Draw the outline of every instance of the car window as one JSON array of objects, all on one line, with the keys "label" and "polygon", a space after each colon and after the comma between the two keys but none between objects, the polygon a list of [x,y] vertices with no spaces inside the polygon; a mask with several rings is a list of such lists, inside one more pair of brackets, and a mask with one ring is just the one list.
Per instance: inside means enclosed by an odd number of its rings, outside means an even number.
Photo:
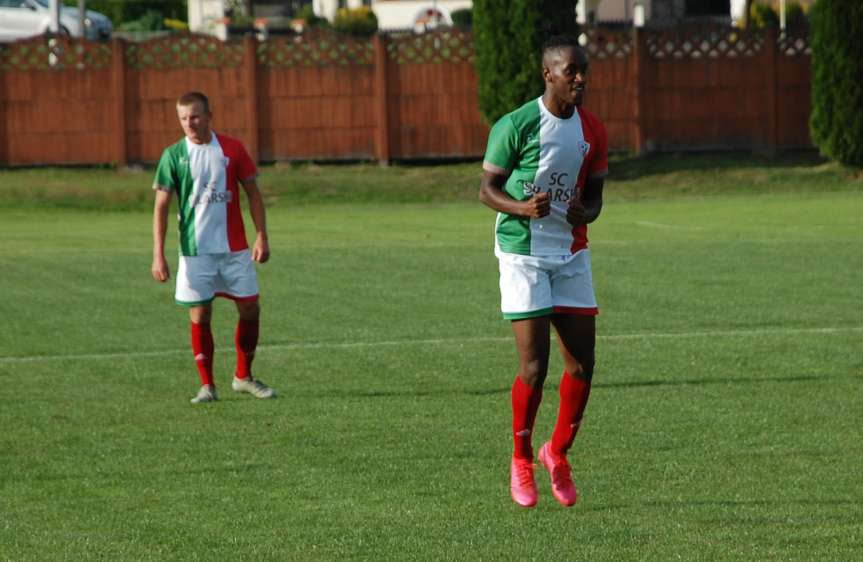
[{"label": "car window", "polygon": [[24,4],[23,0],[0,0],[0,7],[5,8],[16,8],[20,7]]}]

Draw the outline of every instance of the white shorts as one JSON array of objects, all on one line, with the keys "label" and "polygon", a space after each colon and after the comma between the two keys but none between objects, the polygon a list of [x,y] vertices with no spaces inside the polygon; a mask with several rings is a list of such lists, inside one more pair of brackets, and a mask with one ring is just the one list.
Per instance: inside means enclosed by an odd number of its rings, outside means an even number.
[{"label": "white shorts", "polygon": [[247,249],[242,251],[216,254],[204,254],[196,256],[180,256],[177,277],[175,299],[178,304],[189,306],[208,304],[218,295],[239,301],[254,301],[258,299],[259,291],[256,272],[251,257],[251,251]]},{"label": "white shorts", "polygon": [[506,253],[495,251],[499,260],[501,301],[501,310],[505,319],[513,320],[558,314],[598,315],[598,310],[592,283],[592,277],[589,249],[583,249],[572,255],[540,257]]}]

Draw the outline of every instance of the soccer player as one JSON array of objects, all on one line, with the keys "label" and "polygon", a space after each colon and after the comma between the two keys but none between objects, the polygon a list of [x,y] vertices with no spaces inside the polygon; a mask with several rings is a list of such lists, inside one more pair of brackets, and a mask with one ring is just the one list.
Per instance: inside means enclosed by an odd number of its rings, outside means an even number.
[{"label": "soccer player", "polygon": [[519,359],[519,370],[511,390],[514,451],[511,463],[511,495],[517,504],[530,508],[538,502],[533,470],[532,433],[548,368],[550,345],[550,325],[555,329],[565,368],[560,385],[560,408],[551,439],[542,445],[537,457],[550,474],[553,495],[562,505],[572,506],[578,498],[566,455],[577,433],[588,399],[594,367],[595,317],[598,311],[593,288],[586,225],[597,218],[601,210],[604,178],[607,174],[607,134],[600,120],[581,106],[588,78],[588,58],[573,36],[554,36],[542,48],[542,74],[545,85],[544,94],[502,117],[491,129],[484,159],[480,201],[497,211],[495,253],[499,260],[502,317],[511,321]]},{"label": "soccer player", "polygon": [[[164,252],[168,213],[172,194],[177,193],[180,256],[177,274],[175,298],[177,303],[189,307],[191,344],[201,383],[200,388],[192,403],[205,403],[219,400],[213,376],[214,341],[211,329],[212,303],[216,296],[227,297],[235,302],[239,316],[235,334],[237,361],[232,387],[233,391],[249,393],[258,398],[275,397],[274,390],[252,376],[251,367],[258,341],[260,307],[257,277],[253,262],[265,263],[270,257],[263,199],[256,182],[257,169],[243,145],[236,139],[214,132],[210,126],[212,115],[207,97],[199,92],[189,92],[179,97],[176,106],[180,125],[185,135],[181,140],[165,149],[159,162],[153,187],[155,191],[152,275],[159,282],[166,282],[171,276]],[[251,216],[257,233],[253,247],[249,250],[241,211],[238,182],[242,186],[248,198]]]}]

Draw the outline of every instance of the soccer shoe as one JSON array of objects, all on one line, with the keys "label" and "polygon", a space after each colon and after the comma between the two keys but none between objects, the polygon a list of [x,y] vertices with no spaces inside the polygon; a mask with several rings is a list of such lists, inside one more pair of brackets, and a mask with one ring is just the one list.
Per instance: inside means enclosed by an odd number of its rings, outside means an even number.
[{"label": "soccer shoe", "polygon": [[263,399],[275,397],[276,395],[275,391],[270,387],[264,383],[249,376],[248,378],[241,379],[234,377],[232,383],[232,389],[237,392],[253,394],[255,397]]},{"label": "soccer shoe", "polygon": [[571,468],[565,456],[559,456],[554,454],[551,450],[551,442],[546,442],[541,448],[538,456],[539,460],[549,473],[551,478],[552,493],[556,500],[564,506],[569,507],[575,504],[577,500],[577,490],[572,480],[571,473]]},{"label": "soccer shoe", "polygon": [[516,503],[524,507],[532,507],[536,505],[538,498],[538,494],[534,477],[534,466],[531,459],[522,459],[513,457],[511,464],[511,496]]},{"label": "soccer shoe", "polygon": [[218,401],[218,394],[214,385],[203,385],[199,390],[196,396],[189,401],[194,404],[211,402]]}]

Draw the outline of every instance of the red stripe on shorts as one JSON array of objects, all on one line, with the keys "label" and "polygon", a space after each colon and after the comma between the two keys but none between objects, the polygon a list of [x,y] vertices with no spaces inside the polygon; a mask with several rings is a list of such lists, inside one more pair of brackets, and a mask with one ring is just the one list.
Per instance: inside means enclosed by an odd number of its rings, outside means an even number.
[{"label": "red stripe on shorts", "polygon": [[554,306],[553,310],[555,314],[581,315],[588,316],[596,316],[599,312],[597,307],[574,307],[558,306]]}]

